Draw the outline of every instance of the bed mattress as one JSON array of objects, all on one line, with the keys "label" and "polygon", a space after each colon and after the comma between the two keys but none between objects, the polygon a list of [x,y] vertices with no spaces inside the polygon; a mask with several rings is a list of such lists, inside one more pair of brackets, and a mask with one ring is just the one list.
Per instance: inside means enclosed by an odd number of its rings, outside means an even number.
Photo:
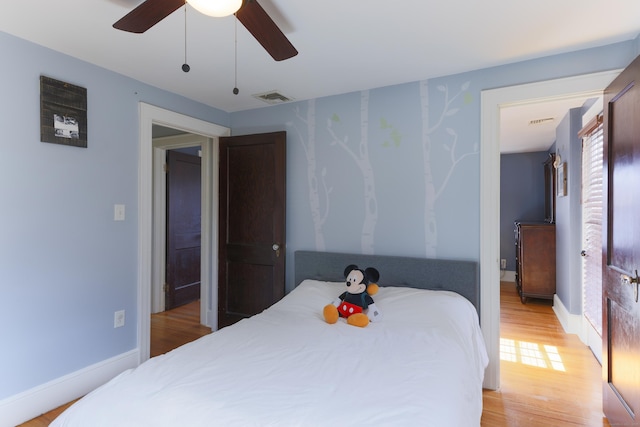
[{"label": "bed mattress", "polygon": [[262,313],[215,332],[121,374],[74,404],[52,423],[52,427],[147,426],[379,426],[478,426],[482,411],[482,383],[488,360],[475,309],[468,300],[453,292],[382,286],[374,299],[384,318],[363,328],[350,326],[341,318],[337,324],[327,324],[322,317],[322,308],[345,290],[345,284],[306,280],[283,299]]}]

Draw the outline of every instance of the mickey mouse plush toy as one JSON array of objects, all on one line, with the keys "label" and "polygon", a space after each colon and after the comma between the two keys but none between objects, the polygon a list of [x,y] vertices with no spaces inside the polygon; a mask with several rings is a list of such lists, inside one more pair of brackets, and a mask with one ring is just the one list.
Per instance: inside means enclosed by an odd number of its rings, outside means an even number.
[{"label": "mickey mouse plush toy", "polygon": [[369,267],[364,270],[360,269],[355,265],[350,265],[346,267],[344,274],[346,278],[347,291],[343,293],[331,304],[325,306],[323,312],[325,321],[330,324],[335,324],[341,316],[347,319],[347,323],[354,326],[365,327],[371,322],[376,321],[382,318],[382,314],[376,306],[371,296],[378,292],[378,285],[370,282],[377,282],[379,278],[379,273],[375,268]]}]

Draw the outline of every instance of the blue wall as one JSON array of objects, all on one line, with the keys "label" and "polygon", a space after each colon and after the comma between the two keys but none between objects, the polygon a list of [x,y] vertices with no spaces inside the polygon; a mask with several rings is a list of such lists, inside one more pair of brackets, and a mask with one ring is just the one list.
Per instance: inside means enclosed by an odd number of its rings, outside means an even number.
[{"label": "blue wall", "polygon": [[501,155],[500,178],[500,258],[507,260],[507,271],[515,271],[515,245],[514,222],[518,220],[527,221],[543,221],[545,217],[545,195],[544,172],[543,163],[548,159],[549,151],[540,152],[509,154]]},{"label": "blue wall", "polygon": [[[289,257],[294,249],[333,250],[423,256],[441,256],[477,260],[478,244],[478,185],[469,188],[468,181],[479,174],[479,148],[477,143],[467,144],[460,141],[458,130],[449,127],[454,116],[466,116],[465,121],[474,120],[471,111],[473,99],[466,80],[451,85],[442,91],[420,82],[249,111],[234,114],[232,127],[235,134],[267,131],[280,128],[288,131],[288,195],[287,228]],[[423,122],[422,115],[440,108],[439,116],[429,118],[430,122]],[[425,202],[429,190],[432,214],[426,219]],[[444,108],[441,101],[448,96],[452,104]],[[427,235],[425,224],[428,220],[432,225]]]},{"label": "blue wall", "polygon": [[[137,265],[138,106],[141,101],[228,126],[230,119],[228,114],[5,34],[0,32],[0,50],[6,63],[0,70],[2,85],[0,100],[0,194],[2,198],[0,217],[0,272],[2,291],[0,314],[2,350],[0,354],[0,400],[137,347]],[[87,88],[88,144],[87,149],[40,142],[40,94],[39,79],[41,74]],[[126,204],[126,221],[113,222],[113,204]],[[117,329],[113,327],[113,312],[126,309],[126,326]]]},{"label": "blue wall", "polygon": [[582,314],[581,270],[582,262],[580,255],[582,245],[581,241],[582,225],[581,194],[581,175],[582,141],[577,135],[582,126],[583,109],[577,108],[570,110],[557,127],[556,132],[556,151],[567,165],[567,196],[556,198],[556,292],[558,297],[571,314]]},{"label": "blue wall", "polygon": [[[233,113],[232,130],[235,135],[278,130],[288,130],[287,255],[291,261],[295,249],[313,249],[335,251],[354,251],[478,260],[480,248],[479,200],[480,196],[480,94],[482,90],[625,67],[636,55],[636,42],[629,42],[417,82]],[[292,287],[293,262],[288,262],[288,289]],[[365,181],[373,184],[373,197],[365,192]]]},{"label": "blue wall", "polygon": [[[0,308],[3,350],[0,359],[0,400],[137,347],[136,324],[130,320],[124,328],[113,329],[113,311],[125,309],[129,320],[137,319],[137,207],[138,105],[141,101],[233,128],[234,135],[283,129],[288,132],[287,192],[288,284],[291,288],[293,250],[308,249],[458,258],[478,260],[480,248],[480,96],[481,90],[625,67],[638,53],[638,41],[634,41],[424,81],[227,114],[1,33],[0,46],[4,58],[11,58],[11,66],[0,68],[3,83],[0,99],[0,123],[3,130],[0,146],[0,192],[2,196],[0,253],[3,296]],[[40,73],[88,88],[88,149],[82,149],[39,142],[39,79]],[[113,222],[113,204],[127,205],[127,221]]]}]

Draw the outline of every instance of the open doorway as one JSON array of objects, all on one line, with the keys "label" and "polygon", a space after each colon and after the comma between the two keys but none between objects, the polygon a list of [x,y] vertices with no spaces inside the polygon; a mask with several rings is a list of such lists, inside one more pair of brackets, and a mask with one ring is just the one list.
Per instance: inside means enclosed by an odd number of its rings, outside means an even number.
[{"label": "open doorway", "polygon": [[200,313],[201,323],[210,326],[213,330],[217,329],[217,321],[214,309],[217,305],[217,265],[215,261],[217,257],[217,149],[218,137],[230,135],[229,128],[140,102],[139,170],[138,205],[138,258],[139,262],[138,283],[138,341],[139,363],[146,361],[150,354],[150,328],[152,281],[154,269],[158,262],[154,259],[153,184],[153,124],[158,125],[205,137],[207,141],[202,144],[202,228],[201,245],[202,256],[201,275],[202,279],[201,294],[202,303]]},{"label": "open doorway", "polygon": [[500,255],[500,110],[507,107],[532,103],[538,103],[546,99],[557,99],[562,97],[581,96],[598,97],[609,83],[619,74],[620,70],[605,72],[483,91],[481,95],[481,148],[480,219],[481,311],[481,324],[490,360],[485,376],[484,388],[495,390],[500,386]]},{"label": "open doorway", "polygon": [[[202,147],[208,142],[206,137],[154,124],[152,128],[153,140],[153,240],[153,266],[151,292],[152,313],[157,313],[179,305],[186,300],[181,297],[171,298],[177,291],[170,286],[179,286],[182,293],[189,292],[189,301],[193,299],[193,293],[197,292],[197,296],[202,302],[201,257],[202,184],[203,178],[201,163]],[[171,189],[167,185],[167,177],[169,172],[168,157],[174,155],[184,156],[199,160],[191,168],[197,175],[196,182],[191,183],[198,194],[191,194],[185,201],[193,202],[194,206],[185,206],[178,208],[178,212],[185,210],[189,215],[187,223],[196,228],[187,232],[177,230],[171,215],[177,203],[173,203],[168,196]],[[192,235],[197,242],[188,241],[190,248],[186,251],[195,253],[186,253],[181,270],[176,268],[172,260],[176,255],[176,246],[172,237],[179,232],[183,237]],[[177,276],[183,268],[190,276],[186,282]],[[207,324],[207,316],[201,316],[201,324]],[[197,285],[198,289],[189,290]],[[182,284],[176,285],[176,280]],[[198,200],[191,200],[196,196]]]},{"label": "open doorway", "polygon": [[[501,267],[501,282],[512,285],[519,277],[518,291],[527,289],[530,302],[543,303],[537,298],[553,298],[553,311],[567,333],[578,335],[581,341],[589,346],[597,359],[601,361],[601,329],[597,328],[602,320],[600,283],[601,257],[600,225],[601,211],[602,157],[602,121],[594,120],[603,112],[602,97],[583,97],[571,95],[513,107],[509,106],[501,109],[501,221],[501,259],[509,268]],[[590,140],[580,133],[587,133],[588,127],[599,131],[599,142],[587,151],[595,150],[591,161],[581,148]],[[567,163],[572,173],[568,192],[566,179],[562,196],[560,180],[556,187],[554,174],[567,171]],[[514,271],[514,228],[525,243],[517,256],[519,260]],[[552,247],[557,248],[557,253],[539,249]],[[590,184],[590,195],[585,195],[586,184]],[[580,265],[578,253],[582,254],[582,271]],[[580,276],[584,286],[579,287]],[[550,212],[543,211],[547,204]],[[513,227],[516,220],[520,226]]]}]

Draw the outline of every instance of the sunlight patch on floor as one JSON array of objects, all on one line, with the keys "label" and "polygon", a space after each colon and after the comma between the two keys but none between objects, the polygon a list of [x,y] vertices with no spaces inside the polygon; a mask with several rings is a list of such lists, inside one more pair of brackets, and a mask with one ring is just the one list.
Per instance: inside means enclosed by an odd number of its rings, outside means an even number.
[{"label": "sunlight patch on floor", "polygon": [[509,362],[520,363],[531,366],[542,368],[550,368],[559,371],[566,371],[561,357],[556,346],[547,345],[510,339],[500,338],[500,356],[501,360]]}]

